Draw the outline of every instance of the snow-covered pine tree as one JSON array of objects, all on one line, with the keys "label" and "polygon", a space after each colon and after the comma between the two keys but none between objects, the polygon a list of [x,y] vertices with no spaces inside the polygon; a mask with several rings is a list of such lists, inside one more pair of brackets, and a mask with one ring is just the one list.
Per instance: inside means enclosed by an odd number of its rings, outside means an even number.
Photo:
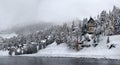
[{"label": "snow-covered pine tree", "polygon": [[109,14],[109,35],[113,35],[114,33],[114,18],[112,13],[110,11]]},{"label": "snow-covered pine tree", "polygon": [[75,29],[75,24],[73,20],[72,24],[72,28],[71,26],[73,32]]},{"label": "snow-covered pine tree", "polygon": [[106,35],[108,33],[106,32],[107,26],[107,19],[108,15],[106,11],[102,11],[100,14],[99,21],[99,23],[101,27],[103,30],[103,34]]},{"label": "snow-covered pine tree", "polygon": [[114,19],[114,34],[120,34],[120,9],[118,7],[114,6],[112,12]]},{"label": "snow-covered pine tree", "polygon": [[79,39],[79,43],[82,39],[82,21],[79,21],[78,33],[79,38],[78,36]]},{"label": "snow-covered pine tree", "polygon": [[86,25],[88,21],[88,19],[86,18],[82,20],[84,21],[81,22],[83,22],[81,26],[82,26],[82,35],[85,35],[87,32],[87,25]]}]

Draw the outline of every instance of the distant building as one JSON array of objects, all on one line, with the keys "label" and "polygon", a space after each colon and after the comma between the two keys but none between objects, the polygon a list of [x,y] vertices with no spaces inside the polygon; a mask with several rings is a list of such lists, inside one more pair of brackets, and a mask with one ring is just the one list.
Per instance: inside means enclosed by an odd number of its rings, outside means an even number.
[{"label": "distant building", "polygon": [[89,34],[93,34],[96,26],[95,20],[92,18],[91,17],[88,21],[87,26],[87,31]]}]

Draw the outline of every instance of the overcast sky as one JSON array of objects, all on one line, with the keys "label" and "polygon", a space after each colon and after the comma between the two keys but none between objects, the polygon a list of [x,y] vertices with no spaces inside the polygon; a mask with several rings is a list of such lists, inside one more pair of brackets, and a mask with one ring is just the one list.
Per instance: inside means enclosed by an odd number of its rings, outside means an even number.
[{"label": "overcast sky", "polygon": [[81,19],[83,18],[92,16],[93,17],[97,16],[97,14],[99,14],[102,10],[106,10],[108,11],[112,9],[114,4],[115,5],[118,7],[120,7],[120,0],[0,0],[0,30],[12,27],[14,25],[19,25],[17,24],[21,25],[32,22],[37,21],[54,22],[64,22],[69,21],[75,19]]}]

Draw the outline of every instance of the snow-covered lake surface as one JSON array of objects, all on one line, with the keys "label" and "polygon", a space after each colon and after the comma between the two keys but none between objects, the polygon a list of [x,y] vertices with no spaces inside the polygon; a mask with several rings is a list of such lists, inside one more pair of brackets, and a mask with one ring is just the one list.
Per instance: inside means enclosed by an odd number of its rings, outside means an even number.
[{"label": "snow-covered lake surface", "polygon": [[[94,47],[84,48],[79,51],[71,50],[73,49],[68,48],[66,43],[62,43],[59,45],[58,46],[56,42],[55,42],[49,45],[44,49],[41,50],[37,53],[33,54],[29,54],[21,55],[22,56],[36,56],[51,57],[79,57],[77,58],[81,57],[96,58],[105,58],[116,59],[120,59],[120,42],[119,38],[120,40],[120,35],[116,35],[114,36],[110,36],[110,43],[108,44],[106,44],[107,40],[107,36],[101,37],[101,39],[98,46],[96,47]],[[8,56],[8,51],[0,51],[0,56]],[[116,44],[116,48],[108,49],[107,46],[108,45],[110,44]],[[91,44],[94,42],[91,42],[93,41],[89,42]]]},{"label": "snow-covered lake surface", "polygon": [[[68,48],[67,45],[68,44],[63,43],[59,45],[58,46],[55,42],[49,45],[44,49],[40,50],[39,52],[34,54],[24,55],[22,56],[37,56],[52,57],[83,57],[98,58],[107,58],[116,59],[120,59],[120,39],[119,41],[120,35],[115,35],[117,36],[110,36],[110,43],[109,44],[106,44],[107,38],[106,36],[102,37],[100,42],[98,46],[96,47],[83,48],[82,50],[78,51],[73,50]],[[116,44],[116,48],[109,49],[108,50],[107,45],[111,44],[111,43]],[[93,42],[88,42],[91,43]]]}]

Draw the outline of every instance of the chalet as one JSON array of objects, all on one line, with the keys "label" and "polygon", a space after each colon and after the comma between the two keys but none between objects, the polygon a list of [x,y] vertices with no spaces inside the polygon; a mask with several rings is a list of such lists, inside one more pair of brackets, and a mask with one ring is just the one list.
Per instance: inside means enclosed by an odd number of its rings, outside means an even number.
[{"label": "chalet", "polygon": [[87,31],[89,34],[93,34],[96,26],[95,20],[92,18],[90,18],[87,23]]}]

